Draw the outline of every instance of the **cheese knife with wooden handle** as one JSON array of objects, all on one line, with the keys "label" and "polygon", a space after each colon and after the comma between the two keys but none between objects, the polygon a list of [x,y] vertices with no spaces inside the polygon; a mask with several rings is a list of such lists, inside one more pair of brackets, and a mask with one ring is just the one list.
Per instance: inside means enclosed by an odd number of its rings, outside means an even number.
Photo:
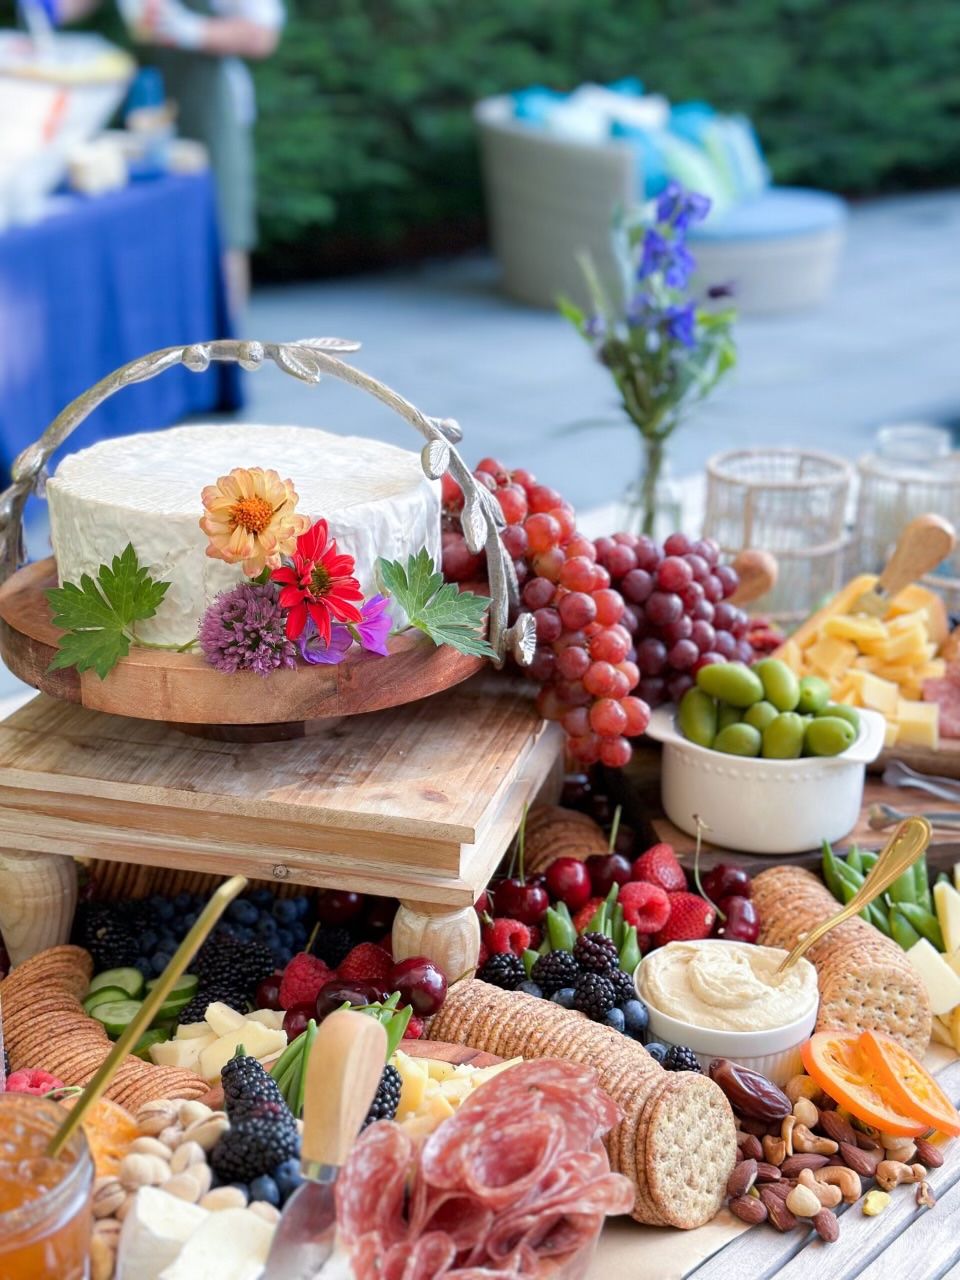
[{"label": "cheese knife with wooden handle", "polygon": [[379,1021],[368,1014],[347,1010],[332,1012],[319,1026],[305,1070],[304,1123],[301,1145],[301,1170],[305,1180],[285,1204],[267,1261],[263,1280],[312,1280],[333,1251],[336,1233],[335,1182],[376,1095],[385,1063],[388,1035]]},{"label": "cheese knife with wooden handle", "polygon": [[891,601],[902,589],[934,569],[951,554],[956,545],[956,534],[952,525],[942,517],[932,514],[925,514],[915,518],[903,529],[892,554],[876,583],[856,600],[849,613],[865,613],[882,618],[886,615]]}]

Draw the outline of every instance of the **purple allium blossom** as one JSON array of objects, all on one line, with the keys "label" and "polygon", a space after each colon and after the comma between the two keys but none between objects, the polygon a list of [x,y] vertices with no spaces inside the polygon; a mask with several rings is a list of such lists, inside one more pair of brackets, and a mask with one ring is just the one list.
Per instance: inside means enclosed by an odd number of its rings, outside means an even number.
[{"label": "purple allium blossom", "polygon": [[382,656],[388,656],[386,642],[391,626],[391,619],[387,609],[388,602],[385,596],[377,594],[365,601],[361,607],[361,622],[349,626],[336,623],[332,626],[330,643],[326,647],[320,642],[315,628],[311,622],[300,637],[299,645],[302,658],[310,664],[336,664],[343,661],[356,638],[364,650],[370,651]]},{"label": "purple allium blossom", "polygon": [[266,677],[279,667],[295,667],[296,646],[285,637],[285,613],[279,606],[277,589],[271,584],[244,583],[218,595],[205,612],[199,630],[199,643],[206,660],[219,671],[232,674],[241,671],[249,670]]}]

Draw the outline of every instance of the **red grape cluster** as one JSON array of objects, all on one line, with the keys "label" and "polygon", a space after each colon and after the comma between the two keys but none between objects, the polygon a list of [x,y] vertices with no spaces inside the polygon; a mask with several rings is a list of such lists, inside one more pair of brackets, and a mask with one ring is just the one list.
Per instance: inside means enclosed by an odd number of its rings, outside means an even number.
[{"label": "red grape cluster", "polygon": [[710,539],[692,540],[682,533],[670,534],[661,547],[649,537],[620,533],[595,540],[598,564],[604,567],[627,605],[621,622],[629,629],[635,649],[634,661],[641,673],[637,694],[652,707],[668,700],[677,702],[692,685],[697,671],[704,665],[733,660],[751,662],[755,655],[747,637],[750,622],[746,613],[729,602],[740,582],[734,567],[719,563],[719,546]]},{"label": "red grape cluster", "polygon": [[[573,508],[553,488],[538,483],[528,470],[508,470],[495,460],[487,457],[479,463],[473,475],[495,494],[504,516],[503,543],[514,562],[524,604],[535,619],[538,645],[528,675],[542,686],[537,697],[538,710],[546,718],[563,722],[572,754],[583,764],[601,762],[615,768],[625,765],[633,753],[628,739],[643,733],[649,720],[649,706],[633,693],[642,676],[634,659],[632,632],[623,624],[628,611],[622,594],[611,588],[611,571],[600,562],[596,544],[577,533]],[[462,507],[462,494],[452,477],[444,476],[443,572],[448,579],[461,582],[484,575],[483,557],[471,555],[465,544],[455,515]]]}]

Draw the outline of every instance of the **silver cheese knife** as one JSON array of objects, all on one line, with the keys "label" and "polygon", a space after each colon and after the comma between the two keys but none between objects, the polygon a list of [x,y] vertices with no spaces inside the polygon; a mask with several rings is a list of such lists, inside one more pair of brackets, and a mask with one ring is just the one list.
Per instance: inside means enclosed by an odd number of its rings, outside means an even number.
[{"label": "silver cheese knife", "polygon": [[336,1233],[335,1182],[377,1093],[386,1058],[387,1034],[380,1022],[371,1015],[340,1009],[330,1014],[319,1026],[305,1070],[304,1125],[301,1143],[301,1170],[305,1180],[285,1204],[267,1259],[264,1280],[313,1280],[333,1251]]}]

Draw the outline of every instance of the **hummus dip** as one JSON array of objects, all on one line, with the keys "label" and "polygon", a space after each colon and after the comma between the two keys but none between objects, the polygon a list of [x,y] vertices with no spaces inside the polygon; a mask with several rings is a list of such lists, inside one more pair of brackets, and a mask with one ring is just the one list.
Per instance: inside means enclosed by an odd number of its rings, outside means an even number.
[{"label": "hummus dip", "polygon": [[819,998],[815,966],[803,958],[780,975],[776,971],[786,954],[783,950],[746,943],[705,940],[671,942],[646,956],[640,967],[639,992],[648,1005],[669,1016],[701,1028],[742,1032],[774,1030],[797,1020],[815,1009]]}]

